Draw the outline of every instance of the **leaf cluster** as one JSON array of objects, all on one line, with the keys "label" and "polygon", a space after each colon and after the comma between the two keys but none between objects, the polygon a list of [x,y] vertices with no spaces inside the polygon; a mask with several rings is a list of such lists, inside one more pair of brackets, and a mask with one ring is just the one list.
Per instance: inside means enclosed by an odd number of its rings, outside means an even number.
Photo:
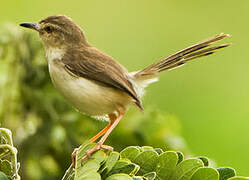
[{"label": "leaf cluster", "polygon": [[183,153],[176,151],[164,151],[160,148],[155,148],[148,146],[138,147],[140,146],[130,146],[121,151],[120,153],[116,152],[107,152],[100,150],[93,154],[89,159],[82,163],[82,158],[87,150],[95,146],[97,144],[87,143],[80,147],[76,157],[77,160],[74,171],[71,166],[64,176],[62,180],[102,180],[100,179],[107,180],[245,180],[249,178],[236,176],[236,173],[234,169],[228,167],[216,168],[211,167],[210,163],[208,158],[204,157],[189,158],[185,159]]},{"label": "leaf cluster", "polygon": [[10,130],[4,128],[0,128],[0,180],[6,180],[11,179],[16,180],[20,180],[20,177],[18,173],[19,168],[19,164],[17,161],[17,150],[13,145],[12,134]]}]

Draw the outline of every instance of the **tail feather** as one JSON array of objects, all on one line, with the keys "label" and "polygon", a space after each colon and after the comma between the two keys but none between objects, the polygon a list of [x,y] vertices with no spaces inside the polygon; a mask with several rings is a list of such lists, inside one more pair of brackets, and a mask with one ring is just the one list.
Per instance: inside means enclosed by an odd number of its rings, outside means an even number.
[{"label": "tail feather", "polygon": [[212,44],[225,38],[230,36],[227,34],[220,34],[196,44],[182,50],[157,62],[139,71],[134,74],[135,79],[148,79],[145,77],[154,77],[159,73],[163,71],[178,67],[184,64],[188,61],[201,57],[210,55],[214,53],[219,49],[225,48],[226,47],[230,45],[231,44],[224,44],[216,46],[210,47]]}]

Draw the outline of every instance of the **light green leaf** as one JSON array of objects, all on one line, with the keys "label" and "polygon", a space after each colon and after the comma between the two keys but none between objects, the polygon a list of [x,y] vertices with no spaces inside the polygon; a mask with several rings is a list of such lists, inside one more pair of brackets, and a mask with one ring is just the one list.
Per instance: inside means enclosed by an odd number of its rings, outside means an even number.
[{"label": "light green leaf", "polygon": [[154,150],[154,148],[150,146],[143,146],[141,147],[142,153],[143,151]]},{"label": "light green leaf", "polygon": [[82,145],[82,146],[78,151],[77,155],[76,156],[77,162],[76,160],[75,175],[75,180],[80,180],[83,178],[88,178],[88,176],[93,177],[100,177],[100,176],[97,172],[99,169],[101,165],[101,161],[102,163],[107,157],[106,153],[101,150],[100,150],[96,152],[88,159],[84,162],[82,162],[82,158],[87,150],[92,148],[96,145],[94,144],[84,144],[86,145]]},{"label": "light green leaf", "polygon": [[92,155],[90,159],[86,160],[83,165],[78,165],[78,166],[75,171],[75,179],[81,179],[81,176],[90,171],[94,171],[97,172],[100,167],[102,161],[105,160],[106,156],[106,154],[102,151],[98,151]]},{"label": "light green leaf", "polygon": [[158,161],[158,155],[153,149],[153,151],[151,150],[147,150],[149,151],[145,151],[141,153],[134,159],[134,163],[138,164],[140,167],[140,172],[139,170],[138,175],[140,175],[150,172],[154,171],[156,167],[156,165]]},{"label": "light green leaf", "polygon": [[132,162],[129,161],[129,159],[121,159],[117,161],[112,170],[117,169],[124,167]]},{"label": "light green leaf", "polygon": [[204,166],[203,162],[199,159],[188,159],[183,161],[176,166],[175,171],[174,171],[170,180],[186,180],[190,179],[190,178],[195,171],[197,169]]},{"label": "light green leaf", "polygon": [[140,148],[139,148],[135,146],[132,146],[128,147],[121,151],[120,154],[121,158],[126,158],[130,160],[130,161],[134,161],[134,160],[141,151]]},{"label": "light green leaf", "polygon": [[151,172],[144,175],[144,177],[148,180],[154,180],[155,179],[157,174],[155,173],[157,172]]},{"label": "light green leaf", "polygon": [[114,174],[105,179],[108,180],[133,180],[133,178],[132,178],[126,174]]},{"label": "light green leaf", "polygon": [[0,180],[9,180],[7,176],[2,172],[0,172]]},{"label": "light green leaf", "polygon": [[176,166],[178,161],[178,154],[176,152],[170,151],[169,151],[162,153],[158,158],[158,162],[156,167],[156,171],[158,178],[162,180],[166,180],[170,179],[170,177]]},{"label": "light green leaf", "polygon": [[132,176],[134,175],[139,171],[140,167],[137,165],[133,163],[130,163],[126,165],[119,168],[113,168],[113,170],[107,175],[115,174],[124,173]]},{"label": "light green leaf", "polygon": [[93,170],[91,170],[86,172],[80,176],[74,178],[76,179],[73,180],[101,180],[101,178],[100,174]]},{"label": "light green leaf", "polygon": [[140,176],[133,176],[133,178],[132,176],[133,180],[144,180],[144,178]]},{"label": "light green leaf", "polygon": [[98,172],[104,177],[106,177],[107,173],[109,173],[112,169],[118,160],[120,156],[118,152],[111,152],[106,161],[102,170]]},{"label": "light green leaf", "polygon": [[230,178],[227,180],[249,180],[249,177],[241,177],[238,176]]},{"label": "light green leaf", "polygon": [[200,168],[192,175],[191,180],[217,180],[219,179],[219,175],[218,171],[213,168],[203,167],[201,168]]}]

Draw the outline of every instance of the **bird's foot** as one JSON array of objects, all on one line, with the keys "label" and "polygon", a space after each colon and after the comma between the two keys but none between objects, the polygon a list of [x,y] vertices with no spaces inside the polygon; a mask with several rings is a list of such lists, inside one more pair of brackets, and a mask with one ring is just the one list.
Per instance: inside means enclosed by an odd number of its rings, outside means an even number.
[{"label": "bird's foot", "polygon": [[112,152],[113,150],[114,149],[110,146],[104,145],[101,143],[97,143],[96,146],[95,146],[91,149],[87,150],[85,154],[82,158],[82,162],[83,164],[85,160],[91,157],[92,154],[97,151],[101,149],[104,150]]},{"label": "bird's foot", "polygon": [[73,167],[75,167],[76,157],[77,151],[78,153],[79,148],[75,148],[72,153],[71,155],[72,159],[72,163]]}]

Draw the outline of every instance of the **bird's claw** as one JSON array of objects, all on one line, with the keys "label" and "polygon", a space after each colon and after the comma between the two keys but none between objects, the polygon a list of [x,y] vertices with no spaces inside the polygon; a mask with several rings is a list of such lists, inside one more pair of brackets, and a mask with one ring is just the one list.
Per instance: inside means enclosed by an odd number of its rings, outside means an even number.
[{"label": "bird's claw", "polygon": [[72,153],[71,155],[72,159],[72,163],[73,167],[75,167],[76,157],[77,151],[78,153],[79,148],[75,148]]},{"label": "bird's claw", "polygon": [[92,157],[90,156],[97,151],[101,149],[103,150],[112,152],[113,150],[114,149],[110,146],[105,145],[98,143],[97,144],[97,145],[90,149],[86,151],[85,155],[82,157],[82,159],[81,163],[83,164],[85,161],[86,160]]}]

